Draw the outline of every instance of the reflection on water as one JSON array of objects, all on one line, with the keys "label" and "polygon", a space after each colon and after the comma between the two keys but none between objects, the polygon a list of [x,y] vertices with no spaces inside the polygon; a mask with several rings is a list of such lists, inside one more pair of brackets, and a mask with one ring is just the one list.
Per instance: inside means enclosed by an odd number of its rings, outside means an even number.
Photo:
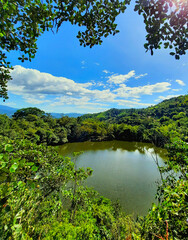
[{"label": "reflection on water", "polygon": [[160,178],[158,170],[151,155],[154,154],[154,149],[157,154],[160,165],[165,157],[165,151],[162,149],[154,147],[150,144],[135,142],[111,141],[107,142],[95,142],[73,143],[66,144],[60,147],[60,153],[64,156],[70,156],[74,152],[84,151],[84,153],[77,158],[77,167],[90,167],[94,170],[92,176],[88,178],[86,184],[96,190],[101,194],[109,198],[114,201],[118,199],[122,207],[128,214],[131,213],[142,215],[146,214],[151,205],[155,201],[156,185],[156,181],[160,181]]}]

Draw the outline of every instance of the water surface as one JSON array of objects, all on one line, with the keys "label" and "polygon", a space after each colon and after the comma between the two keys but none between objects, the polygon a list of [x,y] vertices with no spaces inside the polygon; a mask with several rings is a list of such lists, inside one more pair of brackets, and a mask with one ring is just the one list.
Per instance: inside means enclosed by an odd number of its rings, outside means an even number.
[{"label": "water surface", "polygon": [[60,147],[60,153],[64,156],[70,156],[71,158],[73,152],[85,151],[77,158],[76,163],[77,167],[83,167],[85,168],[90,167],[94,170],[92,176],[88,178],[86,182],[87,186],[92,187],[104,196],[109,198],[113,201],[119,200],[120,204],[127,214],[144,215],[155,201],[155,195],[157,187],[156,182],[160,180],[160,176],[154,159],[158,158],[159,163],[162,165],[166,153],[163,149],[157,148],[150,144],[136,142],[114,141],[110,141],[106,142],[95,142],[69,143]]}]

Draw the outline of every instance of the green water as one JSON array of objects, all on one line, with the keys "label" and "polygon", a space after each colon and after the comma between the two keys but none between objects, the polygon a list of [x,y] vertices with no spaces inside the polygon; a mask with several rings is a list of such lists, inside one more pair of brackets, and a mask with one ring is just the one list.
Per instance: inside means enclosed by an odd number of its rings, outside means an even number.
[{"label": "green water", "polygon": [[[154,149],[152,144],[141,143],[137,142],[113,141],[106,142],[95,142],[69,143],[60,147],[60,153],[64,156],[71,156],[73,152],[85,151],[78,158],[76,162],[77,167],[90,167],[94,170],[92,175],[86,182],[87,186],[92,187],[105,197],[107,197],[113,201],[118,200],[127,214],[142,215],[146,214],[149,209],[155,201],[155,195],[157,187],[156,181],[160,181],[160,176],[156,165],[153,159],[154,155]],[[162,164],[165,157],[165,150],[155,147],[155,152],[157,152],[157,157],[160,164]]]}]

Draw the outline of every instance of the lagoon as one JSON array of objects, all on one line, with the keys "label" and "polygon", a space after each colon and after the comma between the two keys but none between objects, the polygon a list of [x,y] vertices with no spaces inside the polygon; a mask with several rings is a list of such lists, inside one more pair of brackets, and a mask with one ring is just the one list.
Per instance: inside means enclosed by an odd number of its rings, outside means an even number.
[{"label": "lagoon", "polygon": [[158,169],[154,160],[158,159],[160,165],[162,165],[163,161],[166,157],[166,150],[153,146],[152,144],[136,142],[114,141],[108,141],[104,142],[89,142],[69,143],[62,146],[59,149],[60,155],[72,157],[74,152],[84,151],[76,160],[76,166],[85,168],[89,167],[93,169],[93,175],[87,179],[85,184],[90,187],[92,187],[102,195],[114,201],[118,200],[123,209],[127,214],[140,215],[145,215],[154,202],[156,202],[155,197],[158,182],[160,181],[160,177]]}]

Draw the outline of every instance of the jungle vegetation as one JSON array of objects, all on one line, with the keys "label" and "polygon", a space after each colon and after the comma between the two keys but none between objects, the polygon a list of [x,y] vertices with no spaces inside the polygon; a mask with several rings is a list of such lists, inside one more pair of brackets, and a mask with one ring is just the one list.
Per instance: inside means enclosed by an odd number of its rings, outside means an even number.
[{"label": "jungle vegetation", "polygon": [[[187,109],[188,95],[169,100],[153,107],[139,110],[122,110],[112,109],[104,113],[84,116],[76,119],[65,117],[55,119],[37,108],[19,109],[11,119],[5,115],[0,115],[0,234],[1,239],[124,239],[186,239],[187,227],[187,208],[188,196],[187,171],[188,153],[187,136],[188,114]],[[74,163],[79,153],[75,153],[74,161],[59,156],[57,149],[51,146],[76,141],[99,141],[113,139],[151,142],[158,146],[167,146],[169,155],[165,167],[159,169],[162,175],[166,175],[157,191],[158,204],[153,206],[146,217],[140,217],[135,221],[121,211],[118,204],[112,204],[109,200],[102,197],[92,190],[82,186],[82,182],[92,174],[92,170],[76,169]],[[92,47],[97,44],[101,44],[104,38],[111,34],[119,33],[115,21],[116,17],[125,10],[130,1],[106,0],[80,0],[76,1],[48,0],[44,1],[36,0],[0,0],[0,95],[4,100],[8,98],[7,84],[11,77],[12,66],[7,57],[7,53],[15,50],[20,52],[19,60],[23,62],[34,58],[37,50],[37,40],[41,34],[52,29],[57,31],[65,21],[83,28],[77,35],[81,45]],[[173,0],[140,0],[135,2],[135,11],[143,16],[147,33],[144,48],[153,55],[154,51],[163,47],[170,50],[170,54],[177,59],[182,55],[186,54],[188,47],[187,37],[188,5],[187,1]]]},{"label": "jungle vegetation", "polygon": [[[19,110],[10,118],[5,115],[0,115],[0,221],[0,233],[1,239],[102,239],[186,239],[188,227],[187,221],[188,199],[188,184],[187,179],[188,149],[187,139],[188,119],[188,94],[162,102],[157,105],[144,109],[130,109],[124,110],[112,109],[102,113],[73,118],[63,117],[59,119],[55,119],[38,108],[27,108]],[[83,181],[92,174],[92,169],[88,168],[85,170],[81,168],[77,169],[75,165],[77,157],[80,153],[74,153],[74,159],[66,158],[59,155],[57,145],[75,141],[100,141],[114,139],[133,141],[146,141],[167,148],[168,154],[165,166],[159,168],[162,178],[156,194],[159,203],[153,205],[146,216],[139,216],[136,220],[122,212],[118,203],[113,203],[93,190],[82,185]]]},{"label": "jungle vegetation", "polygon": [[53,118],[52,116],[37,108],[28,108],[17,110],[13,115],[11,119],[5,115],[0,115],[0,135],[15,139],[25,138],[38,144],[42,143],[49,145],[60,145],[69,142],[97,141],[114,140],[137,141],[154,143],[156,146],[160,146],[162,147],[176,137],[188,143],[188,95],[184,95],[164,101],[154,106],[149,107],[145,109],[111,109],[107,111],[96,114],[86,114],[77,118],[70,118],[66,116],[58,119]]}]

